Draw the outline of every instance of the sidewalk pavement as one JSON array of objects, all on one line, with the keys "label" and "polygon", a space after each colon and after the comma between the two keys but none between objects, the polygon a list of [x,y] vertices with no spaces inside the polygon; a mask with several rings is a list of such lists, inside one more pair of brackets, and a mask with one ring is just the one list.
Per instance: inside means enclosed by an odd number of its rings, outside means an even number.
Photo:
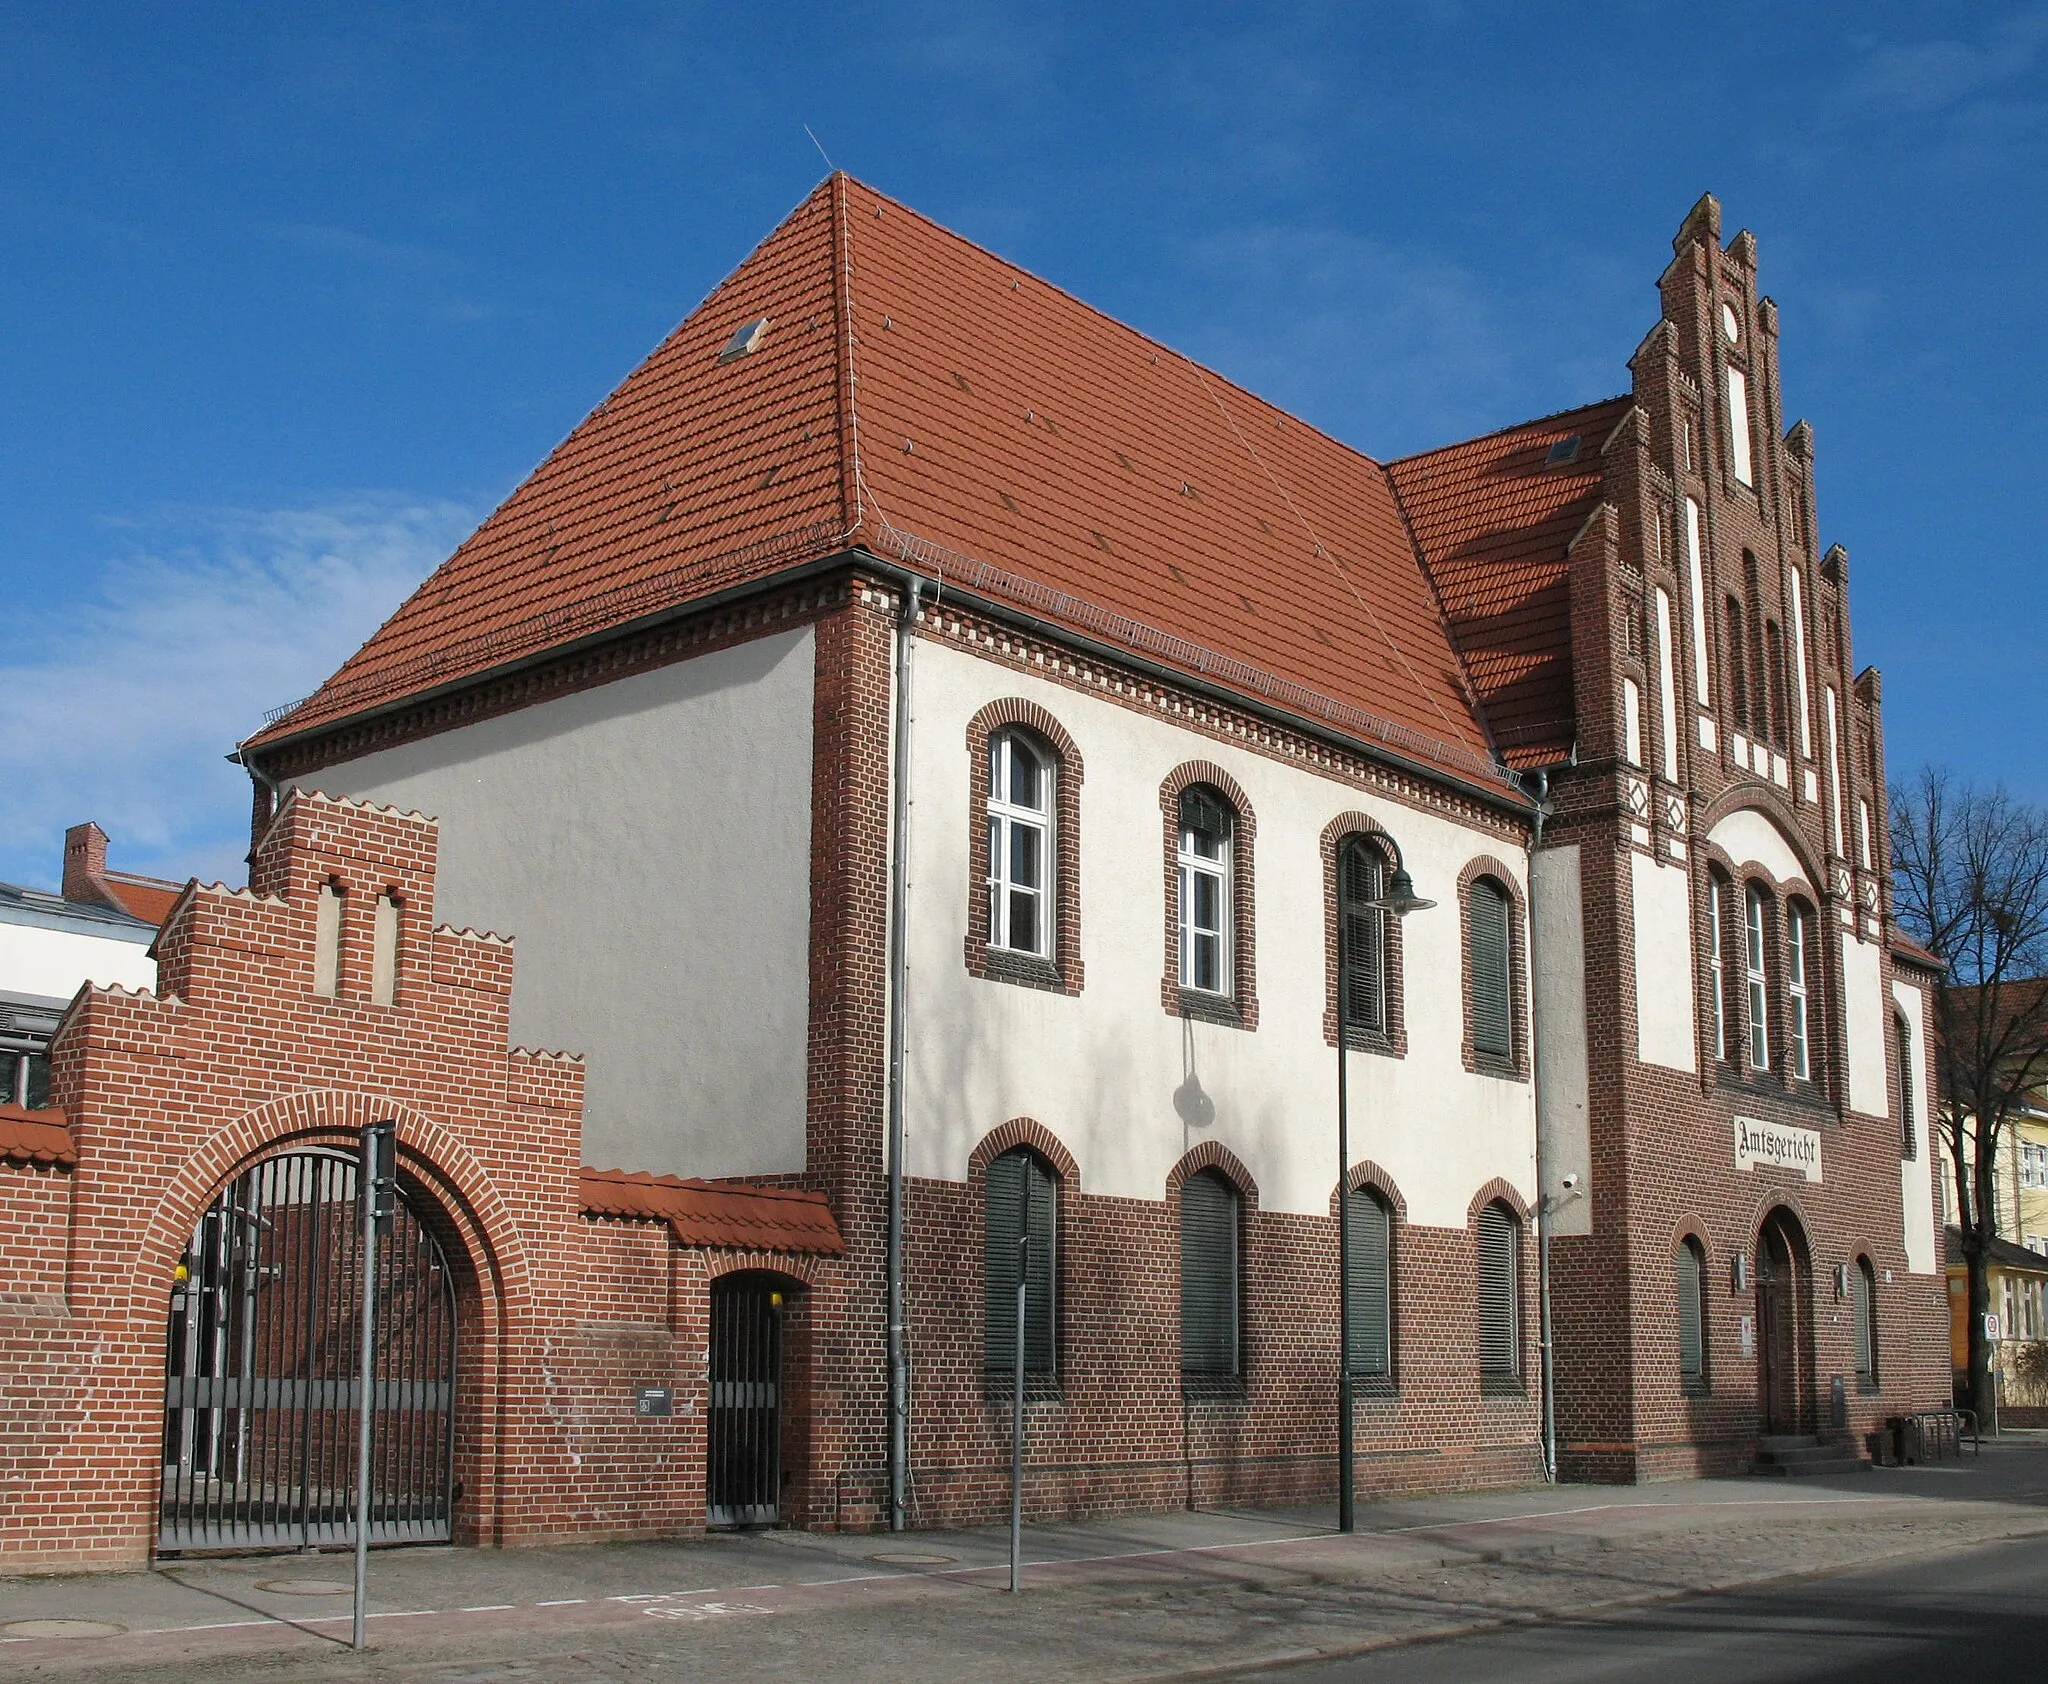
[{"label": "sidewalk pavement", "polygon": [[2014,1435],[1959,1463],[1804,1480],[1695,1481],[1648,1487],[1543,1487],[1362,1505],[1357,1534],[1340,1536],[1327,1509],[1181,1512],[1029,1528],[1024,1595],[1007,1596],[1007,1536],[999,1530],[903,1534],[736,1533],[683,1541],[504,1551],[421,1547],[378,1551],[371,1558],[371,1652],[349,1652],[351,1557],[282,1555],[169,1562],[149,1572],[0,1580],[0,1676],[145,1679],[601,1680],[768,1676],[799,1669],[840,1679],[1139,1679],[1216,1676],[1315,1655],[1328,1655],[2048,1532],[2048,1435]]}]

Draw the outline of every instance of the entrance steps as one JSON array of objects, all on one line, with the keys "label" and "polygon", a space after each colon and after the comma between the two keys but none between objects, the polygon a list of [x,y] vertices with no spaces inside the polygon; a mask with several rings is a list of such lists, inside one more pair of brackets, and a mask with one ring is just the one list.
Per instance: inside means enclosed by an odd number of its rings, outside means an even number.
[{"label": "entrance steps", "polygon": [[1866,1471],[1871,1465],[1847,1445],[1824,1443],[1815,1435],[1761,1435],[1758,1440],[1755,1474],[1776,1477],[1808,1477]]}]

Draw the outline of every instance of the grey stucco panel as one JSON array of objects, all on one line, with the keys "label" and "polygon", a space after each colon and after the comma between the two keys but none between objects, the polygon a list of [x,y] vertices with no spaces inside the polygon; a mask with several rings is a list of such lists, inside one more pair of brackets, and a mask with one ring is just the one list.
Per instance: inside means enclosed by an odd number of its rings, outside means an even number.
[{"label": "grey stucco panel", "polygon": [[517,937],[512,1034],[521,1043],[586,1055],[585,1163],[709,1177],[802,1170],[805,1162],[812,725],[815,645],[808,629],[749,642],[325,769],[299,780],[309,787],[418,810],[441,821],[436,920]]}]

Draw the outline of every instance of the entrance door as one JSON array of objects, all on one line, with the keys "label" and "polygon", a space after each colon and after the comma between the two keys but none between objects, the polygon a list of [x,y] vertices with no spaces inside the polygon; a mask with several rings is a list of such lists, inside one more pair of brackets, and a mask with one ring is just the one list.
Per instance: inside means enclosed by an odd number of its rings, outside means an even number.
[{"label": "entrance door", "polygon": [[[345,1545],[354,1543],[360,1360],[361,1264],[356,1162],[339,1154],[304,1152],[266,1158],[218,1194],[197,1225],[173,1281],[168,1318],[159,1549]],[[452,1282],[437,1242],[401,1199],[389,1233],[379,1235],[373,1417],[371,1542],[446,1540],[450,1534],[453,1386],[457,1326]]]},{"label": "entrance door", "polygon": [[1810,1413],[1805,1406],[1807,1364],[1802,1362],[1802,1325],[1805,1319],[1804,1245],[1788,1213],[1779,1210],[1766,1220],[1757,1241],[1758,1399],[1762,1430],[1768,1434],[1795,1434],[1811,1430]]},{"label": "entrance door", "polygon": [[713,1525],[766,1525],[779,1521],[782,1327],[783,1296],[777,1277],[753,1272],[724,1276],[712,1282],[710,1317],[710,1393],[707,1479],[707,1523]]}]

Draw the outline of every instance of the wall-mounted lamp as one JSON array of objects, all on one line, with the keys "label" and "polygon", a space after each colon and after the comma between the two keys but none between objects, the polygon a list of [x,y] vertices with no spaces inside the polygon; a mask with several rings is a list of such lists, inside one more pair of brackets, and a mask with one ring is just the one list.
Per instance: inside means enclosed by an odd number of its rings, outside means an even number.
[{"label": "wall-mounted lamp", "polygon": [[1834,1275],[1835,1297],[1838,1303],[1849,1297],[1850,1287],[1850,1269],[1848,1263],[1844,1262],[1835,1266]]},{"label": "wall-mounted lamp", "polygon": [[1750,1283],[1749,1261],[1745,1253],[1739,1252],[1733,1255],[1731,1266],[1731,1290],[1738,1293],[1748,1290]]}]

